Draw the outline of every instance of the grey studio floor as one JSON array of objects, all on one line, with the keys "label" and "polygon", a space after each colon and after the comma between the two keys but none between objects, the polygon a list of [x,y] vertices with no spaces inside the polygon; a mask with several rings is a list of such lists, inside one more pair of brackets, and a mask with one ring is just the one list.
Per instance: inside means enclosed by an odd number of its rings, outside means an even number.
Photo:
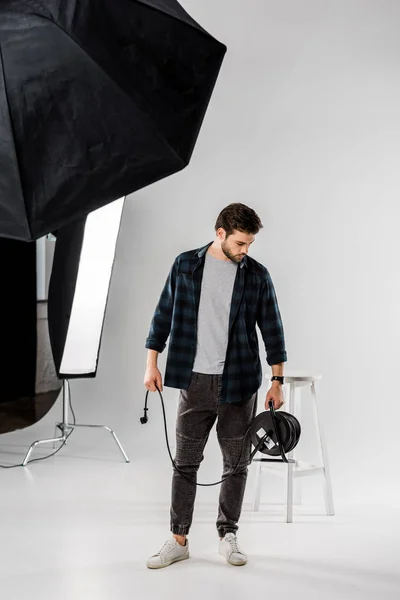
[{"label": "grey studio floor", "polygon": [[[169,534],[169,514],[168,491],[150,502],[143,492],[153,485],[155,490],[167,489],[170,473],[167,468],[164,476],[153,478],[142,459],[126,464],[111,443],[98,449],[80,446],[77,432],[75,438],[56,457],[21,468],[0,472],[2,479],[0,502],[1,535],[0,546],[1,600],[44,600],[175,599],[206,600],[254,597],[312,599],[396,600],[400,599],[400,510],[373,505],[357,506],[336,505],[336,514],[332,517],[323,516],[323,506],[294,506],[294,523],[285,523],[283,516],[283,506],[262,504],[260,512],[251,512],[249,501],[245,499],[238,535],[239,542],[248,556],[248,564],[242,567],[230,566],[217,552],[218,542],[215,529],[216,508],[214,503],[196,503],[193,526],[189,537],[191,558],[159,570],[147,570],[145,563],[148,556],[157,552]],[[2,464],[20,460],[26,447],[1,445],[0,450]],[[46,451],[40,449],[35,456],[43,456]]]}]

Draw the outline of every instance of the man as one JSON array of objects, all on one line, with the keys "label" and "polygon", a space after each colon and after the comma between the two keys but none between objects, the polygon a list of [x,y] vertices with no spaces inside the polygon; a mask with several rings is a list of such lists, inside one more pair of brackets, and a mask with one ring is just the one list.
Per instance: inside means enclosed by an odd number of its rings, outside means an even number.
[{"label": "man", "polygon": [[256,415],[258,390],[262,383],[262,373],[255,324],[259,326],[265,346],[268,364],[272,367],[272,383],[265,400],[265,410],[271,399],[276,410],[284,403],[281,387],[283,380],[283,363],[287,360],[282,322],[272,280],[266,267],[248,256],[249,249],[262,225],[256,212],[242,203],[232,203],[222,210],[215,223],[216,239],[201,248],[185,252],[176,257],[157,305],[146,342],[148,353],[144,384],[149,391],[162,390],[162,378],[157,366],[158,353],[162,352],[170,335],[164,385],[180,389],[176,429],[176,465],[185,477],[173,468],[170,519],[171,538],[167,540],[159,552],[148,559],[148,568],[160,568],[189,557],[188,534],[191,526],[196,492],[197,471],[203,458],[203,451],[213,424],[218,417],[216,430],[223,458],[223,479],[232,472],[238,461],[244,442],[245,447],[240,464],[234,474],[221,483],[218,516],[216,524],[220,540],[219,551],[231,565],[245,565],[247,556],[239,547],[236,535],[246,484],[251,442],[249,434],[244,441],[244,434]]}]

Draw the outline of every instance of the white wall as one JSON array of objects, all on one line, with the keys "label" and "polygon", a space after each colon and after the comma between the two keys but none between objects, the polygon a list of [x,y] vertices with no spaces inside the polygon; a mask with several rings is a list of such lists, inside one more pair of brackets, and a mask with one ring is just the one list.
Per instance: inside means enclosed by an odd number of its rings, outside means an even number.
[{"label": "white wall", "polygon": [[[214,240],[213,225],[220,210],[230,202],[242,201],[256,210],[264,225],[251,249],[251,255],[269,268],[277,291],[286,334],[289,368],[322,372],[323,378],[317,389],[329,451],[335,501],[397,501],[398,483],[396,454],[400,449],[397,420],[400,416],[400,399],[395,385],[398,361],[400,284],[398,261],[400,118],[399,36],[400,4],[394,0],[274,0],[181,0],[184,7],[206,29],[229,47],[189,168],[133,195],[126,201],[109,300],[97,379],[72,382],[74,406],[80,421],[104,422],[114,426],[133,461],[127,472],[144,500],[156,497],[169,501],[171,469],[165,443],[159,394],[149,392],[149,424],[139,425],[145,394],[143,381],[147,352],[144,347],[153,313],[173,259],[179,253]],[[214,427],[199,474],[201,483],[219,480],[221,463]],[[179,390],[164,388],[170,438],[174,442],[174,422]],[[198,488],[197,503],[216,502],[218,488]],[[58,404],[36,429],[46,434],[61,410]],[[88,432],[85,443],[99,446],[99,457],[104,451],[105,439]],[[312,448],[312,430],[305,422],[304,448]],[[264,374],[271,373],[260,342]],[[312,500],[323,501],[316,481]],[[250,471],[246,499],[250,497],[254,473]],[[163,374],[167,348],[158,360]],[[264,399],[268,387],[266,379],[259,393]],[[264,485],[263,500],[268,501],[268,488],[274,483]],[[313,488],[305,479],[304,491]],[[17,434],[27,440],[28,432]]]}]

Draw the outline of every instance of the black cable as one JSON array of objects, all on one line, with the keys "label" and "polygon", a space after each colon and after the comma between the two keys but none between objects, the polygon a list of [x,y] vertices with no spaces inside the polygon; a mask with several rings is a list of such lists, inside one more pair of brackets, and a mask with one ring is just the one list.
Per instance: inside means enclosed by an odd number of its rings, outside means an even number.
[{"label": "black cable", "polygon": [[[71,435],[75,429],[72,429],[58,449],[52,453],[46,456],[30,460],[25,464],[29,464],[32,462],[40,461],[41,460],[45,460],[53,456],[59,452],[64,446]],[[69,396],[69,406],[71,410],[73,417],[73,425],[77,424],[76,423],[76,419],[74,411],[72,406],[70,390],[69,381],[65,380],[68,386]],[[0,468],[7,469],[27,466],[22,464],[10,465],[0,465]]]},{"label": "black cable", "polygon": [[[180,474],[184,479],[192,485],[199,486],[212,486],[217,485],[228,479],[230,477],[235,473],[240,463],[245,445],[243,440],[243,442],[241,453],[238,461],[233,471],[228,476],[217,482],[207,484],[197,483],[193,480],[187,478],[185,474],[177,467],[175,462],[172,457],[169,445],[167,429],[166,420],[165,409],[162,395],[156,383],[155,384],[160,396],[162,406],[164,421],[164,426],[167,446],[169,455],[172,463],[175,468]],[[147,402],[149,390],[146,392],[144,412],[144,416],[139,420],[143,424],[147,423],[148,419],[146,413],[148,410],[147,406]],[[251,429],[252,425],[250,425],[245,433],[244,438],[245,439]]]}]

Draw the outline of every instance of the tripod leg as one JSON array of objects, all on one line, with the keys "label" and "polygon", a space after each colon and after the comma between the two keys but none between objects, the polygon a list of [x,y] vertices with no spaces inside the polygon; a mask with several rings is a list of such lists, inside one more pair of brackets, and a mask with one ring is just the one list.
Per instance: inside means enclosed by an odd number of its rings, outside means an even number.
[{"label": "tripod leg", "polygon": [[74,428],[77,427],[95,428],[99,428],[104,429],[111,433],[121,452],[124,458],[127,463],[131,461],[125,452],[115,433],[112,429],[107,426],[102,425],[80,424],[74,424]]},{"label": "tripod leg", "polygon": [[124,457],[126,462],[130,462],[129,458],[126,454],[114,431],[109,428],[105,426],[103,427],[110,432],[114,438],[114,439],[118,446],[121,452]]},{"label": "tripod leg", "polygon": [[22,464],[22,466],[26,466],[27,463],[32,452],[37,445],[47,443],[64,442],[65,440],[65,436],[63,433],[63,436],[56,438],[58,437],[43,440],[39,440],[32,443],[26,455]]},{"label": "tripod leg", "polygon": [[61,423],[55,423],[54,435],[53,448],[54,450],[56,446],[56,440],[58,440],[57,435],[57,434],[59,430],[62,434],[63,432],[63,430],[61,426],[60,428]]}]

